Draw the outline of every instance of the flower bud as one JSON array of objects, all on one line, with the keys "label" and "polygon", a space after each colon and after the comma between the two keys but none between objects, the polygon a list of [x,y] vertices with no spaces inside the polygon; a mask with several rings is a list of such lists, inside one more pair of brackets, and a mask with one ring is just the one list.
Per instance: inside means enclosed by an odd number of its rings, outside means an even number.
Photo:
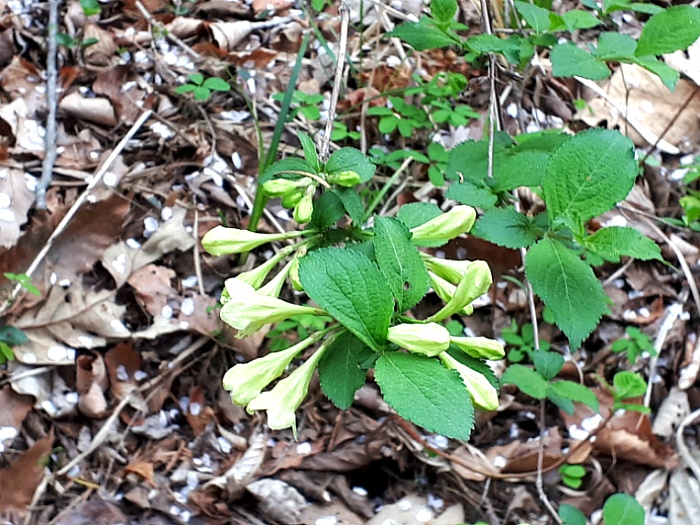
[{"label": "flower bud", "polygon": [[488,380],[484,375],[463,364],[455,359],[445,351],[438,356],[446,368],[457,370],[461,377],[470,395],[475,406],[484,410],[492,411],[498,409],[499,405],[498,393],[496,389]]},{"label": "flower bud", "polygon": [[472,261],[466,260],[455,260],[433,257],[420,251],[423,260],[428,270],[430,270],[443,279],[453,284],[459,283]]},{"label": "flower bud", "polygon": [[[456,288],[457,287],[435,274],[431,271],[428,272],[431,287],[441,300],[447,304],[451,301],[454,295]],[[470,305],[466,305],[462,310],[458,312],[464,315],[471,315],[473,312],[473,307]]]},{"label": "flower bud", "polygon": [[269,180],[262,185],[264,192],[271,197],[282,197],[299,189],[304,189],[312,183],[311,179],[307,177],[304,177],[296,180],[292,180],[281,178],[277,178]]},{"label": "flower bud", "polygon": [[289,277],[293,287],[297,291],[303,291],[304,289],[299,277],[299,262],[300,258],[306,254],[306,248],[304,245],[297,253],[292,262],[292,265],[290,270]]},{"label": "flower bud", "polygon": [[276,234],[268,234],[253,232],[247,230],[217,226],[207,232],[202,239],[202,244],[205,250],[209,253],[216,256],[247,252],[257,247],[267,243],[299,237],[303,233],[298,231],[292,231]]},{"label": "flower bud", "polygon": [[266,295],[272,297],[278,297],[285,282],[290,272],[294,259],[292,259],[266,284],[258,289],[257,294]]},{"label": "flower bud", "polygon": [[457,205],[447,212],[440,215],[423,224],[411,229],[412,237],[412,241],[416,243],[445,240],[449,240],[469,231],[475,222],[476,215],[475,211],[472,207],[464,205]]},{"label": "flower bud", "polygon": [[473,261],[470,265],[457,286],[453,295],[449,302],[439,311],[426,320],[438,322],[462,310],[468,305],[487,291],[492,281],[491,272],[486,262],[482,261]]},{"label": "flower bud", "polygon": [[479,359],[483,358],[493,360],[502,359],[505,355],[504,347],[501,343],[495,340],[483,337],[450,337],[451,343],[470,356]]},{"label": "flower bud", "polygon": [[283,374],[286,368],[299,353],[322,338],[322,334],[316,334],[309,337],[287,349],[278,352],[274,352],[246,363],[236,365],[227,371],[223,379],[223,388],[229,392],[233,403],[240,406],[245,406],[256,397],[273,381]]},{"label": "flower bud", "polygon": [[448,330],[444,327],[436,323],[418,324],[409,324],[405,323],[390,327],[388,331],[387,339],[392,342],[414,353],[420,354],[431,357],[436,355],[448,349],[450,342],[450,336]]},{"label": "flower bud", "polygon": [[282,197],[281,202],[282,206],[287,209],[295,207],[304,196],[306,191],[297,188],[297,189],[286,194]]},{"label": "flower bud", "polygon": [[239,331],[236,337],[241,338],[246,337],[261,329],[264,325],[281,321],[295,315],[305,314],[318,315],[326,315],[325,311],[312,307],[295,305],[279,299],[257,293],[251,285],[232,277],[225,282],[226,289],[230,298],[222,308],[220,315],[222,320]]},{"label": "flower bud", "polygon": [[249,284],[254,288],[258,290],[272,269],[281,261],[291,253],[293,247],[288,247],[283,249],[266,261],[253,269],[239,274],[235,278]]},{"label": "flower bud", "polygon": [[297,203],[294,209],[293,216],[294,220],[299,224],[303,224],[308,222],[311,220],[313,212],[313,199],[315,192],[315,186],[311,186],[306,189],[305,193],[301,200]]},{"label": "flower bud", "polygon": [[346,187],[352,187],[360,183],[361,177],[357,172],[353,171],[343,171],[338,173],[328,174],[327,179],[329,183],[335,184]]}]

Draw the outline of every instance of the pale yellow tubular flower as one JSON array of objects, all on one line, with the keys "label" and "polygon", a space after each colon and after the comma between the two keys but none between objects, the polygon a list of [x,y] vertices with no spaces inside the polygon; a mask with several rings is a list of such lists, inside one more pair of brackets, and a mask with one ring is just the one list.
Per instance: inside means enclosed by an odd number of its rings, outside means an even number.
[{"label": "pale yellow tubular flower", "polygon": [[457,286],[453,295],[449,302],[439,311],[426,320],[430,322],[439,322],[460,311],[486,292],[492,282],[492,278],[490,270],[486,262],[482,261],[474,261],[469,266],[465,274],[460,282]]},{"label": "pale yellow tubular flower", "polygon": [[301,246],[297,252],[293,260],[292,266],[289,275],[290,281],[293,287],[297,291],[301,291],[304,289],[299,278],[299,262],[301,258],[306,254],[307,250],[306,246]]},{"label": "pale yellow tubular flower", "polygon": [[472,227],[475,221],[476,215],[475,211],[472,207],[464,205],[457,205],[447,212],[440,215],[423,224],[411,229],[413,242],[419,242],[441,240],[449,240],[469,231]]},{"label": "pale yellow tubular flower", "polygon": [[[456,288],[457,287],[431,271],[428,272],[431,287],[433,290],[443,302],[448,303],[454,295]],[[461,311],[457,312],[464,315],[471,315],[473,312],[473,308],[471,305],[467,305]]]},{"label": "pale yellow tubular flower", "polygon": [[279,322],[295,315],[307,314],[318,315],[326,315],[325,311],[311,307],[292,304],[274,297],[259,294],[248,284],[233,278],[227,280],[225,284],[230,300],[222,307],[220,315],[222,320],[239,331],[236,337],[241,338],[251,335],[267,324]]},{"label": "pale yellow tubular flower", "polygon": [[260,288],[267,276],[273,268],[293,251],[293,247],[288,247],[279,251],[279,252],[263,263],[249,271],[243,272],[236,276],[235,278],[249,284],[256,289]]},{"label": "pale yellow tubular flower", "polygon": [[295,439],[297,439],[296,418],[295,413],[307,395],[311,379],[320,359],[333,338],[331,338],[319,347],[316,351],[306,362],[296,369],[287,377],[281,380],[270,390],[262,393],[253,399],[247,406],[247,411],[251,414],[255,411],[263,410],[267,411],[267,418],[268,426],[275,431],[291,427]]},{"label": "pale yellow tubular flower", "polygon": [[497,360],[502,359],[505,355],[505,351],[503,345],[498,341],[484,337],[451,337],[451,342],[461,350],[472,357],[477,358],[483,358],[491,360]]},{"label": "pale yellow tubular flower", "polygon": [[484,410],[490,411],[497,410],[499,406],[499,400],[497,391],[484,375],[461,363],[446,352],[439,354],[439,358],[446,368],[456,370],[462,378],[466,388],[470,395],[475,406]]},{"label": "pale yellow tubular flower", "polygon": [[294,206],[293,217],[298,224],[303,224],[308,222],[311,220],[313,213],[313,199],[315,192],[315,186],[311,186],[305,190],[303,198]]},{"label": "pale yellow tubular flower", "polygon": [[418,324],[409,324],[405,323],[390,327],[388,331],[387,339],[392,342],[414,353],[432,357],[448,349],[450,342],[450,336],[448,330],[444,327],[436,323]]},{"label": "pale yellow tubular flower", "polygon": [[228,228],[221,226],[217,226],[207,232],[202,239],[202,244],[205,250],[209,253],[216,256],[247,252],[257,247],[267,243],[299,237],[303,233],[299,231],[291,231],[283,233],[273,234],[268,234],[253,232],[247,230],[232,228]]},{"label": "pale yellow tubular flower", "polygon": [[281,376],[287,367],[298,354],[322,338],[324,334],[314,334],[289,348],[278,352],[274,352],[246,363],[238,364],[228,370],[223,378],[223,388],[229,392],[233,403],[240,406],[245,406],[256,397],[274,380]]},{"label": "pale yellow tubular flower", "polygon": [[278,297],[286,280],[289,275],[295,259],[292,259],[286,263],[284,267],[265,285],[258,289],[257,293],[273,297]]},{"label": "pale yellow tubular flower", "polygon": [[453,284],[459,283],[471,263],[472,265],[472,260],[455,260],[433,257],[423,252],[420,252],[428,270],[433,272],[443,279]]}]

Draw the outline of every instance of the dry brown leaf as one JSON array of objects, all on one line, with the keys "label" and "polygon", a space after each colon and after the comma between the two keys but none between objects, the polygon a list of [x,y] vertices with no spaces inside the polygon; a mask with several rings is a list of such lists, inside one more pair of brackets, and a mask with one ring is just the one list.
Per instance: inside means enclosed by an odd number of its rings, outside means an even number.
[{"label": "dry brown leaf", "polygon": [[204,389],[199,385],[195,385],[190,391],[189,395],[190,401],[185,415],[189,425],[192,429],[195,436],[201,435],[206,429],[208,425],[214,421],[214,412],[212,407],[208,406],[204,394]]},{"label": "dry brown leaf", "polygon": [[[519,441],[514,441],[506,445],[494,446],[486,451],[485,455],[493,465],[502,465],[500,473],[511,473],[534,472],[538,467],[538,458],[541,441],[538,436],[525,442]],[[544,468],[560,460],[563,455],[561,437],[557,427],[551,427],[544,439],[544,450],[542,464]]]},{"label": "dry brown leaf", "polygon": [[133,393],[131,405],[146,414],[148,413],[148,408],[141,395],[135,393],[138,388],[138,383],[146,378],[145,374],[142,370],[142,360],[141,356],[133,347],[130,343],[120,343],[116,345],[105,354],[105,363],[110,382],[110,391],[116,400],[121,400]]},{"label": "dry brown leaf", "polygon": [[134,288],[136,296],[142,303],[144,307],[152,316],[163,315],[163,310],[166,305],[177,296],[177,292],[170,284],[177,274],[171,269],[153,264],[150,264],[132,273],[127,282]]},{"label": "dry brown leaf", "polygon": [[253,0],[252,6],[257,15],[263,11],[275,11],[279,14],[282,13],[291,7],[294,3],[290,0]]},{"label": "dry brown leaf", "polygon": [[22,170],[10,168],[0,168],[0,246],[8,248],[14,245],[22,234],[21,228],[27,221],[27,214],[35,200],[35,192],[30,189],[30,183],[34,183],[34,178],[27,174]]},{"label": "dry brown leaf", "polygon": [[144,479],[147,483],[153,487],[157,486],[154,479],[155,473],[153,464],[149,462],[141,460],[136,459],[133,460],[124,468],[125,472],[130,472],[135,474],[139,476]]},{"label": "dry brown leaf", "polygon": [[95,352],[78,356],[76,360],[76,390],[79,396],[78,405],[78,410],[85,416],[98,419],[104,418],[108,413],[108,404],[105,393],[109,387],[109,383],[104,360],[100,354]]},{"label": "dry brown leaf", "polygon": [[53,429],[47,436],[39,440],[31,447],[5,468],[0,470],[0,513],[17,517],[19,522],[23,519],[37,487],[41,481],[44,473],[44,464],[52,449],[53,437]]},{"label": "dry brown leaf", "polygon": [[[114,110],[118,121],[125,124],[130,125],[136,120],[143,110],[143,102],[147,93],[139,87],[136,81],[138,77],[134,73],[131,66],[119,65],[98,75],[95,81],[92,85],[92,89],[96,94],[108,97]],[[127,91],[126,89],[127,84],[131,86]]]},{"label": "dry brown leaf", "polygon": [[26,416],[31,410],[35,400],[32,396],[19,394],[13,391],[10,385],[6,385],[0,389],[0,407],[2,407],[0,411],[0,427],[10,427],[14,428],[19,432],[21,426]]},{"label": "dry brown leaf", "polygon": [[45,106],[45,98],[43,94],[43,90],[38,88],[43,85],[42,74],[33,64],[19,55],[15,55],[11,63],[0,71],[0,86],[5,92],[9,94],[14,101],[21,99],[25,109],[21,116],[31,118],[36,114],[37,109]]},{"label": "dry brown leaf", "polygon": [[[197,294],[193,294],[183,300],[179,314],[177,319],[179,326],[198,333],[209,336],[219,329],[219,319],[215,308],[217,301],[214,297]],[[192,311],[183,311],[182,305],[188,300],[192,302]]]},{"label": "dry brown leaf", "polygon": [[[208,27],[211,32],[214,42],[220,47],[231,51],[251,33],[253,29],[253,23],[243,20],[232,22],[217,22],[208,24]],[[281,0],[286,4],[286,0]]]},{"label": "dry brown leaf", "polygon": [[94,23],[87,23],[85,27],[83,36],[84,40],[93,39],[97,42],[95,44],[85,48],[83,52],[85,60],[89,65],[96,66],[106,66],[111,64],[113,57],[117,50],[117,46],[111,33],[103,29]]},{"label": "dry brown leaf", "polygon": [[97,499],[92,500],[79,504],[72,508],[71,512],[59,518],[54,525],[101,525],[124,524],[130,521],[119,508],[114,504]]},{"label": "dry brown leaf", "polygon": [[114,107],[112,103],[109,99],[100,97],[92,98],[83,97],[76,91],[62,98],[59,103],[59,108],[74,117],[105,126],[112,127],[116,126],[118,122]]}]

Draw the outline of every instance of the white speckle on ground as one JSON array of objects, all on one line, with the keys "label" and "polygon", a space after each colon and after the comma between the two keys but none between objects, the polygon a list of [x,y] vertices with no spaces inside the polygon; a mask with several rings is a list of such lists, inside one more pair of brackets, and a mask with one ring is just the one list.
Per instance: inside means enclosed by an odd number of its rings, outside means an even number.
[{"label": "white speckle on ground", "polygon": [[195,309],[194,302],[192,298],[188,297],[182,300],[180,310],[182,314],[188,316],[193,314]]},{"label": "white speckle on ground", "polygon": [[66,359],[68,355],[66,348],[60,345],[54,345],[49,348],[46,355],[49,360],[58,362]]}]

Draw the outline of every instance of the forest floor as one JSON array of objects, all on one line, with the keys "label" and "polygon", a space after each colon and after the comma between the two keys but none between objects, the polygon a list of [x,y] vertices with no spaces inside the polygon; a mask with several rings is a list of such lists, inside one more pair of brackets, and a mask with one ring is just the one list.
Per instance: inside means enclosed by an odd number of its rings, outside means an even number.
[{"label": "forest floor", "polygon": [[[596,91],[571,79],[554,79],[545,57],[523,77],[501,77],[498,85],[506,131],[607,125],[631,134],[643,154],[649,146],[610,103],[642,114],[641,127],[671,147],[655,151],[628,199],[596,222],[634,226],[658,242],[668,264],[630,260],[601,266],[597,273],[610,299],[610,312],[581,348],[571,355],[563,335],[552,325],[540,321],[539,339],[570,358],[561,375],[576,380],[634,369],[649,379],[648,415],[626,412],[568,459],[586,468],[579,487],[566,486],[554,464],[595,426],[595,416],[578,404],[573,416],[504,386],[497,413],[480,413],[469,444],[426,432],[395,417],[372,382],[361,388],[350,411],[338,411],[314,383],[299,415],[299,441],[288,431],[270,432],[263,419],[231,404],[220,378],[233,364],[259,356],[286,334],[274,330],[239,340],[218,321],[216,308],[223,281],[271,254],[259,248],[242,269],[236,257],[214,257],[204,253],[199,239],[215,225],[248,226],[262,150],[267,151],[304,34],[312,35],[298,75],[292,116],[280,138],[279,157],[299,153],[298,130],[320,135],[327,116],[341,21],[335,5],[316,13],[287,0],[220,1],[118,0],[107,2],[68,0],[59,8],[58,86],[53,114],[46,96],[48,4],[26,0],[0,0],[0,286],[6,299],[0,338],[9,343],[17,328],[30,338],[0,370],[0,515],[6,523],[98,524],[245,523],[374,524],[553,523],[539,492],[555,505],[571,504],[597,520],[606,497],[616,492],[633,493],[659,524],[699,523],[689,510],[698,500],[697,480],[681,466],[678,450],[697,451],[698,429],[687,416],[700,406],[698,310],[687,279],[697,279],[699,235],[690,227],[673,227],[663,220],[684,218],[678,199],[688,193],[682,179],[700,162],[697,86],[685,79],[672,95],[649,75],[626,65]],[[421,14],[421,2],[405,1],[352,3],[347,72],[337,119],[352,134],[334,142],[364,150],[377,146],[426,152],[435,135],[444,147],[483,137],[490,94],[486,73],[451,52],[435,51],[406,56],[408,48],[384,35],[401,21]],[[449,257],[487,260],[499,282],[464,323],[475,334],[506,339],[509,351],[524,352],[534,347],[520,254],[468,236],[446,247]],[[459,102],[477,113],[463,126],[441,126],[439,133],[381,134],[366,107],[386,105],[388,92],[404,96],[416,73],[426,79],[443,70],[463,74],[469,83]],[[391,215],[400,204],[423,199],[445,205],[444,189],[430,184],[427,163],[413,162],[395,179],[379,209]],[[267,232],[297,228],[287,212],[274,204],[260,223]],[[176,87],[215,77],[225,79],[234,90],[179,94]],[[380,165],[370,191],[381,189],[404,159]],[[56,155],[48,174],[44,206],[36,197],[46,155]],[[14,296],[6,272],[31,275],[31,285]],[[612,344],[626,337],[642,354],[633,363]],[[478,32],[479,15],[466,1],[458,17]],[[619,32],[639,31],[635,17],[614,17]],[[56,139],[44,140],[51,120],[56,122]]]}]

